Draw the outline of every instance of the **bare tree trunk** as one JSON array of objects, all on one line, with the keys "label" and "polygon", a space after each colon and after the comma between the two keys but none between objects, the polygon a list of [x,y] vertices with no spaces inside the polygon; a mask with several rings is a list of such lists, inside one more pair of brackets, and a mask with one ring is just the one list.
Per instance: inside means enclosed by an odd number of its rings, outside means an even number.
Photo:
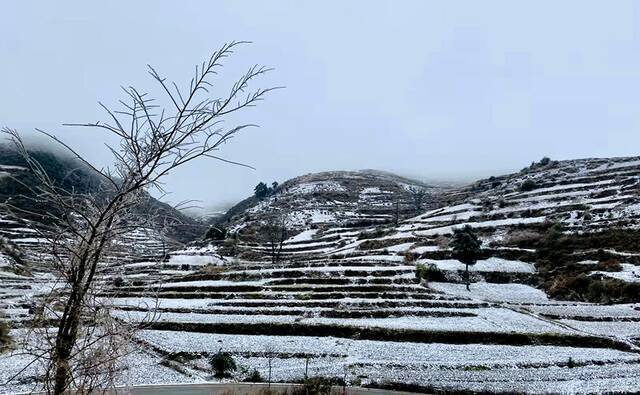
[{"label": "bare tree trunk", "polygon": [[465,271],[466,289],[468,291],[470,291],[470,286],[469,269],[469,265],[467,264],[465,264]]},{"label": "bare tree trunk", "polygon": [[272,359],[271,356],[268,360],[268,385],[269,389],[271,387],[272,377]]},{"label": "bare tree trunk", "polygon": [[[43,342],[33,347],[26,341],[35,362],[43,362],[45,389],[59,395],[70,390],[85,393],[115,385],[114,361],[122,355],[120,350],[125,343],[112,341],[125,333],[117,319],[103,310],[104,304],[96,297],[99,281],[93,281],[99,276],[98,263],[116,243],[118,237],[153,222],[154,214],[135,212],[151,188],[163,192],[162,179],[173,170],[191,161],[205,157],[237,164],[217,156],[217,151],[234,135],[253,124],[238,125],[230,129],[218,127],[227,115],[253,106],[274,88],[250,91],[251,82],[270,70],[264,67],[252,66],[233,86],[228,94],[219,98],[211,93],[211,80],[222,63],[241,42],[233,42],[224,46],[198,67],[186,91],[181,91],[177,85],[169,83],[150,66],[148,71],[171,102],[169,108],[159,109],[148,95],[131,87],[124,89],[131,103],[120,101],[125,108],[113,111],[103,106],[109,117],[110,121],[71,125],[95,128],[108,131],[120,141],[114,147],[107,146],[114,156],[114,168],[97,169],[64,142],[47,132],[39,131],[64,147],[85,167],[100,178],[98,189],[84,193],[63,189],[31,155],[16,130],[4,128],[38,182],[29,189],[33,200],[52,207],[39,217],[49,220],[41,226],[31,225],[30,229],[47,243],[59,283],[42,301],[42,312],[33,318],[34,328],[42,328]],[[53,316],[59,317],[58,330],[54,333],[45,325]],[[32,214],[27,210],[5,203],[9,210],[22,214]],[[53,306],[64,303],[64,310],[61,315]],[[138,327],[139,322],[131,322],[131,331]],[[105,329],[106,333],[96,332],[96,326]],[[167,252],[163,243],[163,256]]]},{"label": "bare tree trunk", "polygon": [[280,260],[281,255],[284,241],[282,238],[279,243],[279,244],[276,256],[276,262],[279,262]]},{"label": "bare tree trunk", "polygon": [[393,218],[395,220],[393,221],[395,226],[399,226],[398,225],[400,222],[400,198],[396,196],[395,211]]},{"label": "bare tree trunk", "polygon": [[65,320],[61,320],[60,327],[56,341],[54,353],[55,375],[54,389],[53,393],[57,395],[65,392],[69,387],[71,375],[70,361],[74,345],[77,339],[77,329],[80,322],[80,318],[78,312],[80,307],[74,302],[71,312]]}]

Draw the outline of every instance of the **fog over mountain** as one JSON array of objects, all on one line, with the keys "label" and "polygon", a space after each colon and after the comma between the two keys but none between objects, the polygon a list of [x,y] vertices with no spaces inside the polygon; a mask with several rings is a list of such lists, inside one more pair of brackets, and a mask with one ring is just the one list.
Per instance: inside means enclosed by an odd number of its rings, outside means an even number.
[{"label": "fog over mountain", "polygon": [[5,99],[0,107],[1,123],[25,132],[37,127],[56,133],[97,164],[108,165],[110,155],[101,142],[114,142],[98,132],[60,126],[65,122],[93,122],[106,118],[97,101],[114,108],[122,96],[120,86],[134,85],[145,90],[154,87],[144,67],[149,63],[182,86],[191,76],[194,66],[226,41],[251,39],[255,43],[239,50],[220,75],[221,90],[249,66],[258,63],[277,68],[263,81],[266,86],[286,85],[286,90],[276,92],[237,121],[258,123],[262,127],[244,132],[222,149],[221,156],[252,165],[256,170],[210,161],[182,169],[168,178],[169,202],[198,198],[203,206],[238,200],[248,195],[257,181],[282,181],[306,173],[330,170],[382,169],[427,180],[471,180],[517,170],[546,155],[558,159],[634,155],[639,142],[637,107],[640,91],[640,36],[637,29],[638,3],[623,1],[607,4],[581,1],[516,3],[503,1],[473,2],[305,2],[291,1],[269,2],[164,3],[159,7],[120,1],[98,4],[73,1],[62,3],[7,2],[1,8],[6,21],[0,27],[0,55],[9,61],[0,63],[0,81]]}]

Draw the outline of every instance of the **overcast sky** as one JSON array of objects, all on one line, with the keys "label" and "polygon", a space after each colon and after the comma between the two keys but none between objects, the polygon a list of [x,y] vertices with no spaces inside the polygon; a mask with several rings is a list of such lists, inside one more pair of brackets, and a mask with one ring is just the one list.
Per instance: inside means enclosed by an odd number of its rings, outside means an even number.
[{"label": "overcast sky", "polygon": [[516,170],[545,155],[558,159],[637,155],[640,141],[640,2],[627,1],[305,1],[13,1],[0,2],[0,124],[26,132],[36,127],[54,132],[100,166],[110,163],[108,154],[102,144],[107,138],[98,132],[61,127],[63,122],[93,122],[106,118],[96,102],[116,106],[121,84],[152,88],[146,69],[148,63],[181,85],[187,84],[195,66],[228,40],[252,40],[227,66],[220,78],[229,82],[254,62],[276,68],[259,86],[286,85],[286,89],[274,93],[258,107],[243,113],[241,121],[262,125],[238,137],[221,152],[224,157],[256,166],[255,171],[210,160],[189,165],[167,178],[167,188],[174,193],[167,200],[198,199],[208,204],[238,200],[248,195],[257,181],[282,181],[301,174],[324,170],[376,168],[429,179],[471,179]]}]

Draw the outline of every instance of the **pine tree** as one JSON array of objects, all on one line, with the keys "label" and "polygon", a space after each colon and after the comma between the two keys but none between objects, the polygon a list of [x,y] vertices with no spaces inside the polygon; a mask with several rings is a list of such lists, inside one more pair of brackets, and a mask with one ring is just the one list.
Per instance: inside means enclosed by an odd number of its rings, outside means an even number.
[{"label": "pine tree", "polygon": [[254,189],[255,196],[260,200],[262,200],[267,197],[268,197],[270,193],[270,189],[269,188],[264,182],[259,182]]},{"label": "pine tree", "polygon": [[481,248],[482,242],[478,237],[472,226],[467,225],[462,228],[454,229],[453,239],[450,244],[453,249],[454,258],[465,264],[466,289],[470,292],[469,265],[475,264],[480,257],[482,252]]}]

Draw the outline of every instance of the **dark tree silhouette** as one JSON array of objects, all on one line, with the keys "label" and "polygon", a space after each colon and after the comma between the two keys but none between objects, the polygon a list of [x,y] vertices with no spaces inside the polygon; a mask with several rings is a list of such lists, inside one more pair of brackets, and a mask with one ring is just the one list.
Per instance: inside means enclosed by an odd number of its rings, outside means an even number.
[{"label": "dark tree silhouette", "polygon": [[260,200],[262,200],[269,196],[270,192],[270,191],[269,187],[263,182],[259,182],[254,189],[254,193],[256,197]]},{"label": "dark tree silhouette", "polygon": [[273,265],[279,262],[284,242],[288,238],[289,230],[287,227],[287,214],[279,211],[275,211],[270,214],[266,221],[259,230],[259,237],[262,242],[268,245],[269,250],[272,262]]},{"label": "dark tree silhouette", "polygon": [[454,229],[453,238],[449,246],[453,248],[454,257],[465,264],[465,277],[467,291],[470,291],[469,266],[475,264],[480,257],[482,252],[481,248],[482,242],[478,237],[472,226],[467,225],[462,228]]}]

